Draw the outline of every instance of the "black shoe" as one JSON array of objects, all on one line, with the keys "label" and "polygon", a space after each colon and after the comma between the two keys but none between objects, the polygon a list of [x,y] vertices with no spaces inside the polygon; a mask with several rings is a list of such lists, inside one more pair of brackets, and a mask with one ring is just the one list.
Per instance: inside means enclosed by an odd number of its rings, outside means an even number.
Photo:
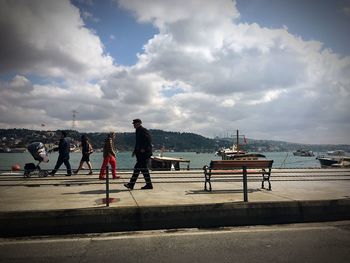
[{"label": "black shoe", "polygon": [[146,184],[145,186],[141,187],[142,190],[151,189],[153,189],[153,185],[151,184]]},{"label": "black shoe", "polygon": [[125,186],[125,187],[131,190],[133,190],[133,186],[129,183],[127,183],[123,185]]},{"label": "black shoe", "polygon": [[71,176],[73,174],[66,174],[66,176]]}]

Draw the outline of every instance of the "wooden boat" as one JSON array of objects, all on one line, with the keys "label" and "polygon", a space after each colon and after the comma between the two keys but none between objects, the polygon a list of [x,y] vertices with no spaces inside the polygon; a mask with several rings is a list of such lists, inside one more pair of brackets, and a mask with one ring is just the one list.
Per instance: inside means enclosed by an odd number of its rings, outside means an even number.
[{"label": "wooden boat", "polygon": [[180,170],[180,163],[187,163],[187,170],[189,170],[190,162],[190,160],[188,160],[181,158],[170,157],[158,156],[152,156],[151,159],[151,170],[158,171],[169,171],[173,170],[178,171]]}]

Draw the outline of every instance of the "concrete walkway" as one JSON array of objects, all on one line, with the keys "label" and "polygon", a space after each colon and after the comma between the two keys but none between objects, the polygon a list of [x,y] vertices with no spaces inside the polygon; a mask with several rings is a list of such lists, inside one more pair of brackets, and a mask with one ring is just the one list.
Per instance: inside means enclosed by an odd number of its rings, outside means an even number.
[{"label": "concrete walkway", "polygon": [[74,175],[70,177],[59,174],[54,177],[39,178],[35,176],[26,180],[19,174],[0,174],[0,236],[93,232],[182,227],[206,227],[232,225],[299,222],[350,219],[350,169],[274,169],[271,177],[272,191],[261,189],[261,177],[249,177],[248,185],[249,203],[243,202],[242,180],[239,175],[234,182],[212,182],[213,192],[208,192],[203,190],[204,182],[202,171],[160,172],[152,172],[152,178],[154,185],[154,190],[139,190],[145,184],[141,174],[133,192],[127,189],[122,185],[128,182],[132,172],[119,172],[120,179],[110,180],[110,205],[106,208],[105,199],[105,182],[97,179],[98,175]]}]

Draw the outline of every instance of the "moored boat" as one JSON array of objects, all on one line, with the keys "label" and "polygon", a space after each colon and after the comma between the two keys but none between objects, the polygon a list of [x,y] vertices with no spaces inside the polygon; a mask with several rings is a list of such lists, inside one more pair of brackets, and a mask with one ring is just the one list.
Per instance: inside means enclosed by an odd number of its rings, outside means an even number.
[{"label": "moored boat", "polygon": [[347,153],[341,150],[336,150],[334,151],[328,151],[326,155],[317,156],[316,158],[320,163],[322,168],[329,167],[345,167],[347,166],[349,161],[350,161],[350,153]]},{"label": "moored boat", "polygon": [[[267,158],[263,155],[258,153],[249,153],[244,150],[240,148],[239,141],[239,131],[237,130],[236,140],[236,144],[233,144],[233,146],[229,148],[222,148],[216,152],[216,155],[221,156],[223,161],[224,160],[257,160],[260,158]],[[246,144],[246,140],[244,136],[244,140]]]},{"label": "moored boat", "polygon": [[181,158],[170,157],[158,156],[151,156],[151,170],[158,171],[169,171],[173,170],[178,171],[180,170],[180,163],[187,163],[187,170],[189,170],[190,160],[188,160]]},{"label": "moored boat", "polygon": [[303,149],[298,149],[297,151],[293,152],[294,157],[295,156],[310,157],[314,156],[314,154],[311,150]]}]

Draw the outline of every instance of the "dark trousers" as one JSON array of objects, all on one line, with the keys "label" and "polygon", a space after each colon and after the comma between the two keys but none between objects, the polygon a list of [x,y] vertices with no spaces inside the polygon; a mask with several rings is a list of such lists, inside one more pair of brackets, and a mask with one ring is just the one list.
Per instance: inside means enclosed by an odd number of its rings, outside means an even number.
[{"label": "dark trousers", "polygon": [[64,163],[65,167],[66,165],[67,170],[67,174],[70,175],[72,174],[71,166],[69,162],[69,158],[63,158],[59,156],[56,164],[54,170],[50,173],[55,174],[62,164]]},{"label": "dark trousers", "polygon": [[130,180],[130,183],[133,187],[136,182],[140,173],[140,171],[143,175],[146,182],[146,184],[150,185],[152,184],[150,174],[147,166],[149,158],[145,158],[139,157],[137,159],[136,165],[135,163],[133,174]]}]

